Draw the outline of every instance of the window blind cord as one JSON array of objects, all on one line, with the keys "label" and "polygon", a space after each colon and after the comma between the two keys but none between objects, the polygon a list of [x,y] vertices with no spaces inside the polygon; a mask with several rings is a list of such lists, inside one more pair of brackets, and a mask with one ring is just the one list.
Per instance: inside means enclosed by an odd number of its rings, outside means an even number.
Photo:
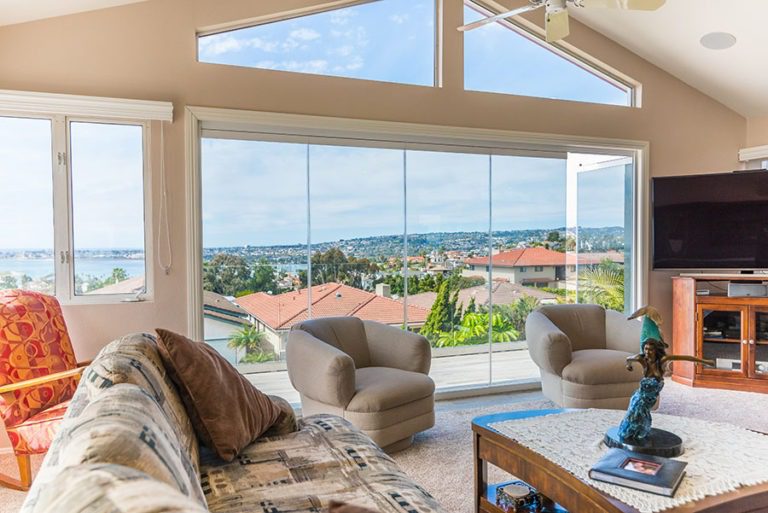
[{"label": "window blind cord", "polygon": [[[157,252],[157,262],[166,275],[170,275],[173,261],[173,256],[170,235],[170,228],[167,201],[167,187],[165,158],[166,150],[164,142],[165,122],[161,120],[160,143],[161,158],[160,163],[161,197],[159,216],[159,226],[157,240],[158,251]],[[167,265],[163,259],[163,252],[161,249],[162,245],[163,233],[165,233],[165,243],[168,259]]]}]

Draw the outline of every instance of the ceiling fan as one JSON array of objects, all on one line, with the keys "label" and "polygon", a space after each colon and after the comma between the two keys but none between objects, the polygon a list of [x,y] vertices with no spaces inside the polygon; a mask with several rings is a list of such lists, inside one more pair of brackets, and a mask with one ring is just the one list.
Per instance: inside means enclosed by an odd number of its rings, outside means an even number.
[{"label": "ceiling fan", "polygon": [[641,10],[650,11],[657,10],[665,4],[666,0],[529,0],[529,4],[519,8],[493,16],[459,27],[458,30],[464,32],[504,19],[544,7],[546,12],[545,21],[546,41],[551,42],[561,40],[569,34],[569,25],[568,8],[572,7],[579,8],[612,8],[630,10]]}]

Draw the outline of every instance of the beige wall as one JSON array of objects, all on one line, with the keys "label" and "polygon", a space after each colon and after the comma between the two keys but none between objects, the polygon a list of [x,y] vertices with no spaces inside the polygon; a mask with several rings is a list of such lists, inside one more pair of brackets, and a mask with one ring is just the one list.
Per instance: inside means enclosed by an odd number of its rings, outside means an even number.
[{"label": "beige wall", "polygon": [[[174,268],[168,277],[156,269],[156,290],[154,303],[66,307],[65,312],[80,357],[90,357],[113,337],[132,330],[151,330],[159,325],[182,332],[186,331],[185,197],[183,105],[195,105],[368,119],[642,140],[651,142],[650,168],[653,176],[730,170],[738,167],[737,151],[746,141],[746,119],[622,48],[574,21],[569,41],[643,83],[643,109],[613,107],[462,91],[462,64],[455,58],[447,59],[444,88],[427,88],[196,63],[196,28],[309,5],[310,0],[153,0],[132,5],[0,28],[0,88],[90,95],[174,101],[176,121],[165,131]],[[445,43],[449,55],[458,56],[462,42],[458,32],[449,28],[461,25],[462,10],[460,0],[446,0],[447,24]],[[671,273],[652,273],[649,299],[669,318]],[[155,176],[154,211],[158,212],[158,180]],[[152,138],[157,142],[157,126]]]},{"label": "beige wall", "polygon": [[749,118],[747,124],[748,129],[747,134],[747,138],[746,147],[752,147],[768,145],[768,116],[765,117]]}]

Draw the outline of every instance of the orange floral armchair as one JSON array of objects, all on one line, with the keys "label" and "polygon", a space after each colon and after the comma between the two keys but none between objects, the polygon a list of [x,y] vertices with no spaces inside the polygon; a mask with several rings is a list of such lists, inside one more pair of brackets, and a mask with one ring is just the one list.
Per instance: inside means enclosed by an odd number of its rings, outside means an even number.
[{"label": "orange floral armchair", "polygon": [[77,363],[60,306],[56,299],[41,293],[19,290],[1,290],[0,295],[0,413],[18,462],[20,479],[0,474],[0,483],[12,488],[26,490],[32,482],[30,455],[43,453],[47,451],[77,386],[81,374],[85,367]]}]

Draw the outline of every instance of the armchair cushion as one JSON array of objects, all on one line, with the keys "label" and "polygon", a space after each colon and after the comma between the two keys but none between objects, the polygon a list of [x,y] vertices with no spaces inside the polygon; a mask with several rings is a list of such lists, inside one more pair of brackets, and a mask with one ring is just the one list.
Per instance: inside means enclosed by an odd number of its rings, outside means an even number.
[{"label": "armchair cushion", "polygon": [[542,306],[538,310],[551,320],[570,340],[572,351],[587,349],[602,349],[606,347],[606,336],[605,311],[601,306],[585,304],[570,304],[568,305],[560,305]]},{"label": "armchair cushion", "polygon": [[639,365],[635,365],[631,372],[626,369],[626,359],[632,353],[605,349],[592,349],[572,352],[572,361],[562,370],[562,378],[567,381],[585,385],[592,385],[613,384],[631,382],[637,383],[642,377],[642,371]]},{"label": "armchair cushion", "polygon": [[46,453],[71,402],[67,400],[32,416],[20,424],[7,428],[7,433],[14,451],[15,455]]},{"label": "armchair cushion", "polygon": [[355,317],[328,317],[304,321],[296,325],[291,329],[303,331],[349,355],[353,360],[356,368],[363,368],[371,365],[371,358],[366,338],[366,333],[362,321]]},{"label": "armchair cushion", "polygon": [[302,395],[323,403],[341,408],[346,407],[355,392],[355,365],[353,359],[343,351],[322,341],[305,331],[293,328],[290,333],[286,350],[288,372],[291,383]]},{"label": "armchair cushion", "polygon": [[636,353],[640,351],[640,336],[642,323],[637,320],[628,320],[624,314],[613,310],[606,310],[606,348],[621,351]]},{"label": "armchair cushion", "polygon": [[363,321],[364,328],[370,353],[371,366],[396,368],[401,370],[428,374],[431,366],[431,348],[427,339],[420,335],[396,327],[373,321]]},{"label": "armchair cushion", "polygon": [[525,328],[527,338],[529,353],[538,367],[551,374],[560,375],[564,367],[571,362],[571,343],[568,337],[545,315],[539,311],[534,311],[527,317]]},{"label": "armchair cushion", "polygon": [[369,367],[356,370],[356,393],[347,406],[347,411],[358,412],[381,412],[431,396],[434,392],[435,386],[431,378],[424,374],[397,369],[381,367]]}]

